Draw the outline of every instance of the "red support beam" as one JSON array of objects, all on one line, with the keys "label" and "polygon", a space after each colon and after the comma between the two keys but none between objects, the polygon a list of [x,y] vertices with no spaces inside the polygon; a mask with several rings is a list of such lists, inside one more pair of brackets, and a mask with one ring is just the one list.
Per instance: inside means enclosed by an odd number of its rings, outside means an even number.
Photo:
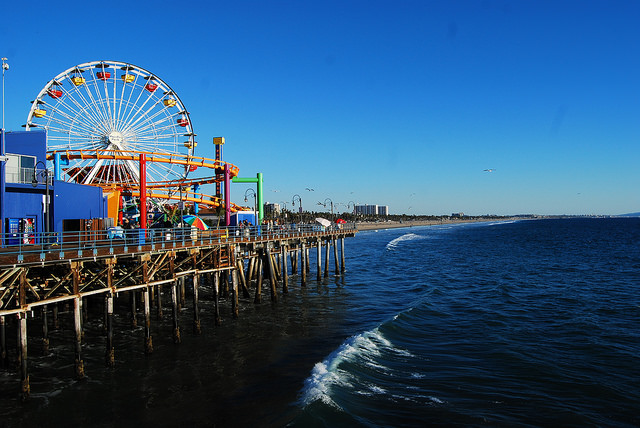
[{"label": "red support beam", "polygon": [[140,179],[140,228],[146,229],[147,225],[146,199],[146,154],[142,153],[139,158],[140,165],[139,169]]}]

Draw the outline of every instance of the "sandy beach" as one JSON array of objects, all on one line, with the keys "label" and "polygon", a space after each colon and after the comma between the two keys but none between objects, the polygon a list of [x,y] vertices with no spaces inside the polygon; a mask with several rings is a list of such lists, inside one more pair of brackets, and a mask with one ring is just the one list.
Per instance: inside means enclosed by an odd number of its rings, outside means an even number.
[{"label": "sandy beach", "polygon": [[374,230],[408,227],[426,226],[435,225],[457,223],[481,222],[484,221],[505,221],[512,220],[512,218],[496,218],[494,219],[447,219],[435,220],[413,221],[397,221],[375,222],[357,222],[356,226],[358,230]]}]

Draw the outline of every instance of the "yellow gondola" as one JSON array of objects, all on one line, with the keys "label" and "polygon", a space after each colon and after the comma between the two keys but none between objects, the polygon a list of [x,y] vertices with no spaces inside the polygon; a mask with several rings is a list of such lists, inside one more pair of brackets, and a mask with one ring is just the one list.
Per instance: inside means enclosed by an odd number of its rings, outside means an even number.
[{"label": "yellow gondola", "polygon": [[121,76],[121,79],[126,83],[132,83],[135,79],[135,75],[126,73]]},{"label": "yellow gondola", "polygon": [[168,97],[164,99],[163,102],[166,107],[173,107],[175,106],[177,102],[175,98],[171,97]]},{"label": "yellow gondola", "polygon": [[85,78],[81,76],[75,76],[71,78],[71,80],[75,86],[79,86],[85,83]]},{"label": "yellow gondola", "polygon": [[46,114],[46,110],[42,109],[35,109],[34,112],[34,116],[38,118],[41,118],[45,116]]}]

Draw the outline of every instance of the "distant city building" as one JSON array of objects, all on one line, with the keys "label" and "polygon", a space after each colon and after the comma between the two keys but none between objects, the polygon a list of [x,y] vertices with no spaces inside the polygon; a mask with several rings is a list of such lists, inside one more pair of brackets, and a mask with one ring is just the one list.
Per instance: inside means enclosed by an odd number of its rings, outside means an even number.
[{"label": "distant city building", "polygon": [[453,218],[460,218],[465,217],[465,214],[463,212],[460,212],[456,213],[452,213],[451,216]]},{"label": "distant city building", "polygon": [[268,203],[268,202],[264,204],[264,210],[266,215],[279,216],[281,212],[281,208],[280,204],[276,203]]},{"label": "distant city building", "polygon": [[355,214],[368,215],[378,215],[387,216],[389,211],[388,206],[376,205],[355,205]]}]

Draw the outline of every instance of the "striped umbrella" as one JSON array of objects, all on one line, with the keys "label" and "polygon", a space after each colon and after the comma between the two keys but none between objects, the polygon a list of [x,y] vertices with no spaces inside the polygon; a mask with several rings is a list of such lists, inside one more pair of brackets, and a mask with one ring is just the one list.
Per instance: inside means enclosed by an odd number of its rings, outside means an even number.
[{"label": "striped umbrella", "polygon": [[208,227],[200,217],[192,215],[185,215],[182,217],[183,221],[193,227],[195,227],[201,230],[208,230]]}]

